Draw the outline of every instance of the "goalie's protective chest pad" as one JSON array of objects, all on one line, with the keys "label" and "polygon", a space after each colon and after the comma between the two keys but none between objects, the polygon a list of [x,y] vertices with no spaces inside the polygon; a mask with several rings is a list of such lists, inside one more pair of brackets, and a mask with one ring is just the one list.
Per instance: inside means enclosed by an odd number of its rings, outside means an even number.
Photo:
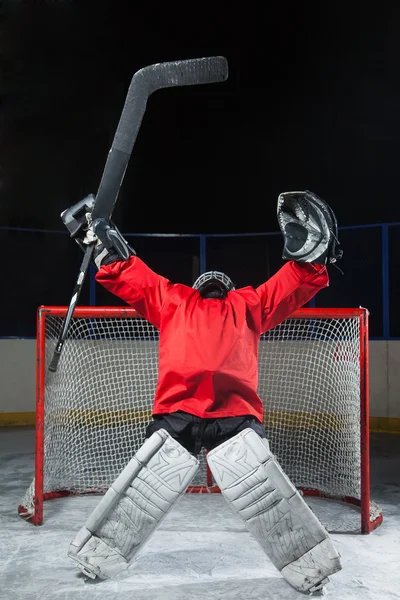
[{"label": "goalie's protective chest pad", "polygon": [[298,261],[324,264],[328,262],[335,263],[342,255],[342,250],[337,250],[338,240],[338,232],[336,218],[331,208],[320,198],[315,194],[307,190],[303,192],[290,192],[279,194],[277,215],[279,225],[284,236],[284,247],[282,257],[288,260],[292,259]]}]

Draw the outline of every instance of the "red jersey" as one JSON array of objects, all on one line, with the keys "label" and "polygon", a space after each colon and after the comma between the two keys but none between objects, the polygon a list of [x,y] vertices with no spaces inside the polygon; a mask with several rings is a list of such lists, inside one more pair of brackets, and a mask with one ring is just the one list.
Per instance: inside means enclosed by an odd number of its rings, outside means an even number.
[{"label": "red jersey", "polygon": [[187,285],[173,283],[153,271],[137,256],[99,268],[95,279],[111,292],[136,309],[139,314],[159,330],[159,370],[152,414],[165,414],[181,410],[203,418],[213,418],[252,415],[262,422],[263,418],[263,404],[257,392],[258,382],[258,347],[260,335],[284,321],[297,309],[303,306],[321,289],[328,286],[329,282],[326,266],[289,261],[271,278],[257,287],[247,287],[230,291],[225,299],[204,299],[198,291]]}]

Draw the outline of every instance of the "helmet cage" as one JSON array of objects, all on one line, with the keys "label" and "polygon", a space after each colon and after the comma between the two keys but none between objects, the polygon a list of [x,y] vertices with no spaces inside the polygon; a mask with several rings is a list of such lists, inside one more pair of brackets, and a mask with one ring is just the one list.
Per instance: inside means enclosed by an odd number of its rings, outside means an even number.
[{"label": "helmet cage", "polygon": [[[207,296],[206,290],[217,289],[219,290],[224,298],[228,292],[235,289],[234,283],[227,275],[222,272],[218,271],[208,271],[199,276],[194,283],[192,287],[200,292],[202,296]],[[210,297],[219,297],[213,295]]]}]

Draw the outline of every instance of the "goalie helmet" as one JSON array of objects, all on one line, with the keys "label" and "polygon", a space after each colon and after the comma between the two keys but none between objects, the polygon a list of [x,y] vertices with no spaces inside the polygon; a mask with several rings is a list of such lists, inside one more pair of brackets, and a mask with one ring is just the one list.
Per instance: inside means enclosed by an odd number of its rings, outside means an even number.
[{"label": "goalie helmet", "polygon": [[327,263],[335,263],[342,258],[343,251],[339,249],[338,230],[335,214],[326,202],[312,192],[306,191],[287,192],[279,195],[277,211],[278,222],[284,237],[284,247],[282,258],[295,261],[326,264]]},{"label": "goalie helmet", "polygon": [[228,292],[235,289],[234,283],[232,281],[227,275],[219,271],[208,271],[199,276],[194,283],[192,287],[200,292],[201,296],[204,298],[225,298]]}]

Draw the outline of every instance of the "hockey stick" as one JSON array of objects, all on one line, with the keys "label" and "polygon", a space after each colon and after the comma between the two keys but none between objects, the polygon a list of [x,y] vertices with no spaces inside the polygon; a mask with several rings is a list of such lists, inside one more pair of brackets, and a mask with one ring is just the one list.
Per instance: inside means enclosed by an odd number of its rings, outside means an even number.
[{"label": "hockey stick", "polygon": [[[154,92],[163,88],[207,84],[225,81],[228,76],[228,64],[226,58],[221,56],[209,57],[152,64],[136,72],[132,78],[111,148],[109,152],[92,211],[92,220],[99,218],[110,219],[124,178],[125,173],[141,124],[146,108],[148,98]],[[94,251],[94,244],[89,244],[86,250],[68,309],[49,368],[50,372],[56,372],[61,354],[71,321]]]}]

